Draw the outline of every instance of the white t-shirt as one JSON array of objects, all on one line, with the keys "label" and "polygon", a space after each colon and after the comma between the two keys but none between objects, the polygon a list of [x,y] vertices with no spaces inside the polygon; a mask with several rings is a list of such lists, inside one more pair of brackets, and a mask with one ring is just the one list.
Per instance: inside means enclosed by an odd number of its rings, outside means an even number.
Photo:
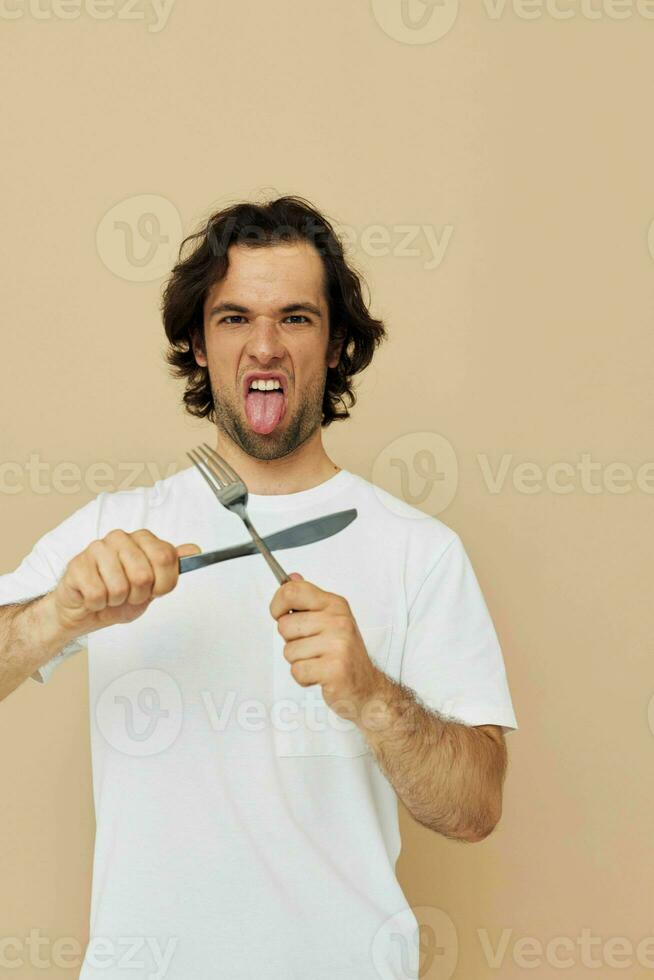
[{"label": "white t-shirt", "polygon": [[[401,846],[396,794],[376,763],[361,731],[326,707],[319,684],[303,689],[293,678],[269,604],[278,584],[259,554],[184,573],[171,593],[159,598],[133,623],[106,627],[76,641],[40,669],[45,681],[63,660],[85,646],[88,650],[90,722],[96,827],[89,945],[79,980],[157,977],[175,980],[395,980],[419,964],[417,923],[394,873]],[[372,660],[390,676],[414,689],[426,705],[468,725],[499,724],[506,732],[517,728],[498,638],[461,538],[441,521],[414,508],[350,471],[342,470],[318,486],[288,495],[249,495],[249,513],[261,535],[328,513],[356,506],[359,516],[342,532],[312,545],[276,552],[284,569],[348,600]],[[130,532],[144,527],[171,543],[195,542],[205,551],[251,540],[240,519],[220,506],[199,472],[193,466],[147,487],[102,493],[42,537],[15,571],[0,577],[0,604],[27,599],[54,588],[69,561],[95,539],[118,527]]]}]

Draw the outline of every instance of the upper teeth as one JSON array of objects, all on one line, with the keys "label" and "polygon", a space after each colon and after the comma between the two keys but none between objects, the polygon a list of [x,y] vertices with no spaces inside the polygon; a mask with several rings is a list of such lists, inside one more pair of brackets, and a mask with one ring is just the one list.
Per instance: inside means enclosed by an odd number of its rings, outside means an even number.
[{"label": "upper teeth", "polygon": [[281,389],[281,383],[276,379],[254,379],[250,384],[250,389],[265,391],[268,390]]}]

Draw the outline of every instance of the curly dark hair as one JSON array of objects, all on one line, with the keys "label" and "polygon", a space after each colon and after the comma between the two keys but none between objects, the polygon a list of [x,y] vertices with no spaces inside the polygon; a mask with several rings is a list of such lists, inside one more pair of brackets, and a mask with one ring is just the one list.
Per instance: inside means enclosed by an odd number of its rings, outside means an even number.
[{"label": "curly dark hair", "polygon": [[[335,420],[348,418],[356,397],[351,378],[368,366],[376,348],[387,335],[383,322],[371,317],[362,295],[362,278],[346,260],[341,242],[328,219],[306,200],[297,196],[283,196],[263,203],[243,202],[227,207],[212,214],[199,230],[185,238],[179,249],[178,261],[164,287],[162,303],[163,322],[169,345],[164,355],[174,377],[187,379],[183,399],[188,414],[215,422],[213,398],[208,370],[195,361],[192,345],[195,339],[204,352],[204,304],[210,289],[226,275],[229,266],[227,250],[233,244],[255,247],[307,241],[315,247],[322,259],[325,274],[324,287],[329,313],[330,342],[343,341],[338,366],[327,370],[321,425],[325,427]],[[190,244],[192,250],[183,258],[184,251]]]}]

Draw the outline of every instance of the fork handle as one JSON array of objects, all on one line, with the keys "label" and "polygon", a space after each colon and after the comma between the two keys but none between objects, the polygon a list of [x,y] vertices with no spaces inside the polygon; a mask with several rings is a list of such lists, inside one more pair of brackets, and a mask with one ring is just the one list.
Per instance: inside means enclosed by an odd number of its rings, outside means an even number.
[{"label": "fork handle", "polygon": [[[247,518],[243,519],[257,547],[268,564],[280,585],[291,580],[272,554],[251,523]],[[294,610],[288,610],[290,614]]]},{"label": "fork handle", "polygon": [[288,581],[291,581],[289,577],[274,557],[250,522],[246,522],[249,531],[255,543],[274,574],[279,584],[283,584]]}]

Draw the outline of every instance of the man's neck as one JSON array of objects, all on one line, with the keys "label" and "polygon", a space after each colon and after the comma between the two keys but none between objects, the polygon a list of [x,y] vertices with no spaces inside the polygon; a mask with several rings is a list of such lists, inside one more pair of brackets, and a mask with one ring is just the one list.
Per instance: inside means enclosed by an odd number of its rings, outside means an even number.
[{"label": "man's neck", "polygon": [[311,445],[305,445],[289,455],[278,459],[261,460],[246,454],[230,440],[220,433],[212,443],[217,451],[236,471],[245,483],[250,493],[261,495],[288,494],[299,492],[319,485],[340,472],[341,468],[331,460],[325,451],[320,438]]}]

